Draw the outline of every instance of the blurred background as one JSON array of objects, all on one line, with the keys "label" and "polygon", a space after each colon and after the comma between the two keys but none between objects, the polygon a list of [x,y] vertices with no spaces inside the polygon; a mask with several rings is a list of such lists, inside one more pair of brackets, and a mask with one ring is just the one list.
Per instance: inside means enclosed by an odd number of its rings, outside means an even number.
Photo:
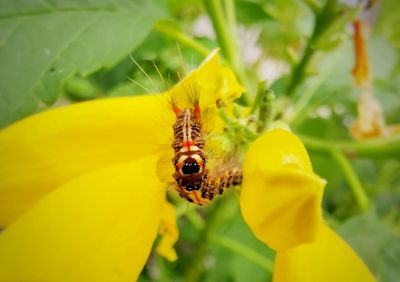
[{"label": "blurred background", "polygon": [[[248,92],[237,103],[248,107],[260,91],[273,91],[275,98],[273,118],[287,124],[303,141],[309,152],[315,172],[328,181],[323,202],[324,217],[357,252],[380,281],[398,281],[400,276],[400,113],[400,4],[399,0],[370,1],[294,0],[231,0],[105,1],[59,1],[55,6],[73,10],[83,6],[103,12],[109,9],[119,12],[112,18],[64,18],[56,13],[27,24],[0,49],[1,105],[0,126],[5,126],[21,118],[42,110],[93,99],[121,96],[148,95],[166,90],[179,81],[179,77],[197,66],[217,46],[225,63],[232,68]],[[180,238],[176,246],[178,261],[169,262],[156,254],[151,255],[139,281],[271,281],[274,253],[256,239],[241,217],[238,201],[240,190],[236,189],[205,208],[188,207],[187,203],[172,197],[177,204]],[[34,12],[39,6],[36,1],[21,1],[12,8],[4,4],[0,14]],[[3,39],[14,26],[11,22],[2,25]],[[79,29],[86,22],[96,22],[96,28]],[[17,59],[12,52],[16,47],[22,50]],[[31,53],[32,45],[45,53]],[[57,56],[49,51],[61,49]],[[168,83],[163,82],[158,71]]]}]

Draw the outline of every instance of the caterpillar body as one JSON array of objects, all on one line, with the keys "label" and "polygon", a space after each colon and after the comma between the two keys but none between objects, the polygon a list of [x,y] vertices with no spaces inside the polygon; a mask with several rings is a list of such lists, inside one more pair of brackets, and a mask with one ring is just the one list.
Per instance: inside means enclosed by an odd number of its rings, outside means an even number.
[{"label": "caterpillar body", "polygon": [[180,109],[173,104],[173,109],[176,115],[176,121],[173,126],[174,136],[174,140],[172,145],[175,155],[173,159],[173,164],[175,168],[174,177],[176,184],[175,188],[181,197],[190,202],[200,205],[206,204],[212,200],[218,195],[223,193],[225,189],[242,183],[242,173],[241,169],[238,165],[232,164],[226,165],[222,164],[211,171],[207,167],[207,157],[204,151],[205,141],[203,136],[201,118],[201,113],[199,104],[196,101],[193,108],[188,108]]}]

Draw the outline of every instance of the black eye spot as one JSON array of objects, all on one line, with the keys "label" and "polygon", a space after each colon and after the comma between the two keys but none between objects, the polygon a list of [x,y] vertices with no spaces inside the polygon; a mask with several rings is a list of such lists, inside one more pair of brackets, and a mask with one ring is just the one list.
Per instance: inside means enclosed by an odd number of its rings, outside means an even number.
[{"label": "black eye spot", "polygon": [[191,184],[186,184],[185,189],[188,191],[192,191],[194,188],[195,187]]},{"label": "black eye spot", "polygon": [[200,170],[200,166],[195,162],[192,162],[188,163],[184,163],[182,167],[182,170],[183,174],[194,174],[199,172]]},{"label": "black eye spot", "polygon": [[196,190],[196,191],[200,189],[201,187],[201,183],[197,182],[198,183],[190,184],[186,184],[185,186],[185,190],[189,191]]}]

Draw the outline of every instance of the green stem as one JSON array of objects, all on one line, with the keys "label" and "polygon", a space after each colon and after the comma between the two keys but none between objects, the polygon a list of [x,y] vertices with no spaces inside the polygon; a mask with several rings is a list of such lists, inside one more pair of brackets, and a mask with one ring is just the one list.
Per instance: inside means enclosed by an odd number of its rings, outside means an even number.
[{"label": "green stem", "polygon": [[316,0],[306,0],[304,1],[308,6],[314,13],[318,13],[319,12],[321,8],[321,4]]},{"label": "green stem", "polygon": [[[236,16],[235,5],[234,0],[224,0],[225,8],[225,12],[227,25],[231,33],[231,38],[233,38],[233,40],[237,39],[237,35]],[[237,48],[237,43],[235,40],[236,46],[236,50]]]},{"label": "green stem", "polygon": [[[220,46],[223,54],[237,75],[240,81],[245,87],[247,91],[251,94],[255,92],[254,88],[247,75],[244,69],[242,61],[240,60],[238,47],[237,42],[235,36],[234,38],[235,31],[233,31],[229,28],[236,25],[231,21],[235,20],[234,13],[234,4],[232,3],[228,4],[229,6],[228,10],[230,14],[229,17],[230,21],[230,26],[225,18],[220,0],[203,0],[204,5],[212,21],[217,37]],[[245,105],[249,105],[249,99],[246,93],[244,93],[239,100]]]},{"label": "green stem", "polygon": [[293,96],[296,92],[297,89],[305,79],[307,73],[307,69],[310,62],[316,51],[315,46],[315,42],[317,42],[325,31],[330,27],[331,22],[329,22],[328,15],[329,13],[336,3],[336,0],[328,0],[322,9],[318,9],[314,11],[315,16],[315,20],[314,27],[311,37],[308,42],[302,57],[300,61],[294,68],[292,72],[291,79],[287,89],[287,96]]},{"label": "green stem", "polygon": [[358,205],[362,211],[367,211],[369,204],[369,199],[357,175],[345,155],[352,156],[356,155],[359,156],[370,156],[382,157],[384,156],[398,158],[400,157],[400,137],[397,136],[388,138],[378,138],[365,141],[331,142],[322,140],[307,136],[300,136],[306,147],[312,151],[330,154],[339,165],[343,172],[350,186]]},{"label": "green stem", "polygon": [[290,83],[287,89],[287,94],[288,96],[292,96],[296,91],[298,87],[303,81],[306,75],[306,70],[310,61],[314,54],[315,50],[311,47],[312,41],[313,43],[313,38],[311,38],[307,45],[307,46],[302,57],[300,61],[295,67],[293,70]]},{"label": "green stem", "polygon": [[255,114],[255,113],[259,108],[265,94],[266,88],[266,82],[264,81],[260,81],[258,84],[258,86],[256,96],[252,104],[251,109],[249,114],[251,115]]},{"label": "green stem", "polygon": [[273,273],[273,261],[270,259],[262,255],[245,245],[237,241],[225,236],[221,234],[216,234],[211,237],[211,241],[225,248],[235,252],[239,254],[258,265],[268,272]]},{"label": "green stem", "polygon": [[237,61],[236,51],[237,45],[233,37],[231,37],[231,32],[225,20],[222,7],[220,0],[204,0],[203,2],[211,19],[220,45],[223,53],[226,58],[232,65],[236,65]]},{"label": "green stem", "polygon": [[315,138],[309,136],[299,135],[300,138],[304,143],[307,148],[313,151],[323,153],[329,153],[333,149],[338,150],[351,157],[355,156],[376,157],[380,158],[385,157],[400,158],[400,137],[396,136],[384,138],[377,138],[369,140],[361,141],[338,141],[332,142]]},{"label": "green stem", "polygon": [[224,197],[223,199],[218,200],[210,212],[209,212],[204,230],[202,231],[200,241],[199,239],[200,244],[197,249],[196,252],[191,261],[190,266],[185,273],[186,279],[185,281],[194,282],[198,281],[201,274],[204,258],[207,253],[208,247],[210,242],[210,238],[216,225],[219,212],[223,211],[223,207]]},{"label": "green stem", "polygon": [[369,205],[369,199],[356,173],[352,167],[348,159],[344,155],[341,151],[337,150],[331,150],[331,155],[338,164],[342,170],[349,184],[358,205],[362,212],[364,212],[368,209]]},{"label": "green stem", "polygon": [[258,122],[257,133],[260,134],[270,125],[273,117],[273,113],[274,95],[272,91],[273,90],[264,90],[264,95],[260,104]]},{"label": "green stem", "polygon": [[306,89],[299,98],[295,101],[292,114],[285,120],[289,123],[297,123],[301,122],[304,117],[307,113],[306,109],[310,101],[317,92],[317,91],[322,84],[331,74],[334,68],[341,60],[343,56],[336,56],[336,59],[331,61],[333,62],[325,66],[324,69],[317,78],[315,78],[312,82],[308,84]]},{"label": "green stem", "polygon": [[211,51],[206,47],[188,35],[176,28],[164,22],[160,22],[155,25],[155,30],[175,40],[183,45],[188,47],[201,54],[205,56],[208,56]]}]

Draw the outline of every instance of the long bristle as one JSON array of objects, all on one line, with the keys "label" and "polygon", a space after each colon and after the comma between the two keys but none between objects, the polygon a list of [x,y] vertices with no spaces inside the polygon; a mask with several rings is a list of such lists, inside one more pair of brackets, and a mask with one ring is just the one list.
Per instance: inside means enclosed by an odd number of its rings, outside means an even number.
[{"label": "long bristle", "polygon": [[158,67],[154,61],[152,61],[153,65],[157,72],[164,85],[167,86],[166,82],[163,77]]},{"label": "long bristle", "polygon": [[144,70],[132,56],[131,54],[130,57],[130,58],[134,63],[141,71],[150,81],[154,83],[154,81]]},{"label": "long bristle", "polygon": [[170,104],[172,109],[177,116],[181,111],[177,105],[177,104],[173,95],[169,95],[169,102]]},{"label": "long bristle", "polygon": [[200,90],[199,86],[197,82],[193,82],[191,86],[190,87],[190,97],[194,106],[199,105],[200,95]]},{"label": "long bristle", "polygon": [[128,77],[129,80],[137,85],[148,93],[152,93],[151,92],[148,88],[145,87],[141,84],[135,80],[131,78]]},{"label": "long bristle", "polygon": [[[161,93],[165,91],[168,87],[168,85],[162,75],[159,69],[155,63],[156,62],[152,61],[153,65],[155,68],[162,82],[163,86],[166,89],[162,89],[159,84],[154,81],[151,77],[143,68],[132,56],[133,55],[129,55],[132,61],[137,67],[145,76],[154,86],[157,90],[157,91]],[[155,91],[150,91],[142,85],[136,81],[132,79],[129,79],[133,82],[150,93]]]},{"label": "long bristle", "polygon": [[181,81],[181,82],[185,92],[188,99],[187,99],[192,108],[196,107],[195,106],[200,104],[200,90],[198,85],[196,82],[186,81]]}]

